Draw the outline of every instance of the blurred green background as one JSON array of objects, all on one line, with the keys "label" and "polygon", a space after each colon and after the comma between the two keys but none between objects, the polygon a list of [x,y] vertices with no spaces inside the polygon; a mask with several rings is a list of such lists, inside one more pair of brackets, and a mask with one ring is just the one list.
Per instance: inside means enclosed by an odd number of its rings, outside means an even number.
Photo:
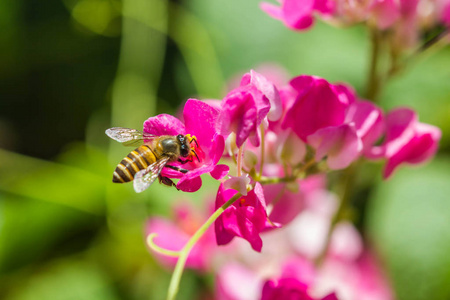
[{"label": "blurred green background", "polygon": [[[108,141],[103,130],[113,126],[141,128],[144,120],[158,113],[174,113],[189,96],[207,99],[223,97],[227,80],[267,62],[280,64],[292,75],[312,74],[324,77],[331,81],[345,81],[355,86],[359,93],[363,94],[369,51],[367,32],[361,27],[338,29],[318,22],[313,30],[300,34],[290,31],[260,11],[257,0],[202,0],[180,1],[148,0],[1,0],[0,5],[0,153],[0,299],[14,300],[55,299],[164,299],[170,274],[159,266],[146,250],[143,238],[143,225],[150,215],[169,215],[171,204],[181,196],[176,190],[154,185],[151,193],[135,194],[131,185],[112,185],[111,180],[114,167],[129,150]],[[381,96],[381,104],[386,110],[398,106],[411,106],[419,112],[421,121],[442,127],[443,133],[440,152],[434,162],[420,168],[403,167],[391,180],[364,194],[364,217],[360,220],[367,240],[378,250],[386,265],[399,299],[450,299],[450,166],[448,133],[450,129],[450,48],[446,47],[419,61],[389,83]],[[211,288],[211,282],[192,272],[183,277],[179,299],[200,299],[199,291]],[[205,190],[186,196],[200,202]],[[215,190],[218,183],[209,184]]]}]

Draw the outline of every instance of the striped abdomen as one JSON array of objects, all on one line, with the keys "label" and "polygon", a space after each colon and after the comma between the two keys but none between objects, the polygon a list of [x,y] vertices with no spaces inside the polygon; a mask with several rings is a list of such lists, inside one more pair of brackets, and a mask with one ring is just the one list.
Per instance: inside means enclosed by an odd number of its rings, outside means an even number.
[{"label": "striped abdomen", "polygon": [[129,153],[117,166],[114,172],[113,177],[113,182],[118,183],[122,183],[132,181],[134,177],[137,172],[146,168],[151,164],[157,160],[155,154],[150,147],[146,145],[142,145]]}]

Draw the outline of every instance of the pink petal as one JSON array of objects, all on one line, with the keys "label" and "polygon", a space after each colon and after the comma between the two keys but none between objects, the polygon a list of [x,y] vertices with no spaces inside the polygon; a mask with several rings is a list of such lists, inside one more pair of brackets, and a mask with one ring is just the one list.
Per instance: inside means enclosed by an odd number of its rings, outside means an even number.
[{"label": "pink petal", "polygon": [[354,122],[358,136],[361,138],[365,149],[371,147],[381,136],[384,130],[383,117],[382,110],[375,105],[369,101],[356,101],[349,107],[347,112],[346,119],[346,123]]},{"label": "pink petal", "polygon": [[260,8],[270,16],[275,19],[280,20],[284,19],[283,18],[281,7],[265,2],[261,2],[263,3],[260,3]]},{"label": "pink petal", "polygon": [[438,147],[438,143],[441,138],[441,130],[437,127],[427,124],[421,123],[416,124],[416,132],[418,139],[417,146],[410,153],[407,162],[414,164],[421,163],[433,156],[436,152]]},{"label": "pink petal", "polygon": [[[389,157],[383,175],[384,178],[388,178],[392,174],[396,167],[405,162],[415,164],[423,162],[432,157],[436,153],[441,135],[440,129],[436,127],[427,124],[417,123],[414,128],[414,136],[395,153]],[[408,132],[411,130],[404,130]]]},{"label": "pink petal", "polygon": [[307,286],[295,278],[282,278],[277,280],[270,280],[265,283],[263,287],[262,292],[261,300],[277,300],[281,299],[288,300],[315,300],[307,294]]},{"label": "pink petal", "polygon": [[180,120],[170,115],[164,114],[160,114],[159,116],[151,117],[145,121],[143,126],[144,128],[144,132],[158,136],[167,135],[171,135],[186,134],[185,126]]},{"label": "pink petal", "polygon": [[334,293],[330,294],[326,296],[323,298],[321,299],[324,300],[340,300],[336,297],[338,296]]},{"label": "pink petal", "polygon": [[347,84],[342,83],[340,84],[335,84],[334,87],[339,96],[341,100],[341,102],[346,103],[349,105],[353,104],[356,100],[357,99],[356,92],[351,86]]},{"label": "pink petal", "polygon": [[324,15],[331,15],[333,14],[335,10],[335,6],[336,6],[334,1],[326,0],[315,0],[314,6],[314,10],[318,11]]},{"label": "pink petal", "polygon": [[253,95],[246,89],[242,88],[238,88],[229,93],[223,100],[222,109],[217,120],[217,124],[218,132],[222,135],[227,135],[232,132],[236,132],[236,143],[239,148],[242,145],[252,132],[256,131],[257,123],[257,110],[255,101]]},{"label": "pink petal", "polygon": [[218,163],[218,162],[221,158],[223,154],[225,146],[225,142],[223,136],[216,134],[215,134],[212,140],[212,143],[211,148],[209,152],[209,157],[214,165]]},{"label": "pink petal", "polygon": [[445,26],[450,27],[450,1],[447,1],[447,3],[442,11],[441,19]]},{"label": "pink petal", "polygon": [[183,176],[178,182],[176,186],[179,190],[181,190],[185,192],[195,192],[200,189],[201,185],[202,185],[202,181],[200,177],[201,176],[197,176],[189,178],[187,176]]},{"label": "pink petal", "polygon": [[251,179],[250,179],[248,175],[243,175],[239,177],[231,176],[230,177],[230,178],[223,183],[223,184],[224,189],[232,189],[237,191],[243,195],[244,196],[248,195],[247,194],[247,185],[250,184]]},{"label": "pink petal", "polygon": [[212,106],[204,102],[194,99],[189,99],[186,103],[184,108],[183,115],[186,129],[187,133],[191,134],[196,136],[201,148],[207,149],[211,147],[212,140],[216,133],[215,126],[216,121],[218,114],[218,110]]},{"label": "pink petal", "polygon": [[337,127],[329,127],[318,130],[315,134],[308,136],[308,144],[309,144],[316,149],[316,159],[318,160],[322,159],[327,154],[327,163],[330,169],[340,169],[345,168],[353,162],[358,156],[362,148],[362,143],[356,133],[355,127],[353,123],[349,124],[345,124]]},{"label": "pink petal", "polygon": [[[281,194],[275,195],[280,198],[273,207],[269,217],[270,221],[284,225],[290,222],[304,209],[305,205],[301,194],[295,194],[288,191],[284,187],[285,192]],[[272,186],[264,186],[265,195],[267,195],[266,189],[272,189]],[[269,197],[266,198],[270,199]]]},{"label": "pink petal", "polygon": [[413,110],[406,108],[399,108],[392,111],[387,115],[386,120],[386,132],[385,145],[386,149],[385,152],[386,157],[391,157],[401,149],[413,138],[414,134],[414,126],[417,122],[417,114]]},{"label": "pink petal", "polygon": [[210,173],[213,178],[217,180],[219,180],[226,176],[228,174],[229,170],[229,166],[221,164],[222,165],[216,165],[212,171]]},{"label": "pink petal", "polygon": [[[256,87],[257,90],[261,91],[264,96],[269,100],[270,106],[269,104],[270,110],[268,114],[268,119],[271,121],[276,121],[281,117],[282,113],[282,105],[279,93],[275,85],[262,75],[258,73],[251,69],[250,73],[245,74],[242,78],[241,82],[241,86],[251,84]],[[264,115],[267,105],[265,101],[259,105],[259,110],[264,109],[263,113]]]},{"label": "pink petal", "polygon": [[296,30],[300,30],[309,28],[313,22],[312,14],[315,0],[285,0],[282,5],[283,19],[286,25],[290,28]]},{"label": "pink petal", "polygon": [[298,93],[297,99],[287,111],[282,125],[283,128],[290,127],[301,139],[305,141],[308,135],[312,134],[318,130],[325,127],[341,125],[345,118],[345,114],[348,103],[343,101],[343,99],[336,91],[334,87],[325,80],[321,78],[310,76],[300,76],[291,80],[290,84]]},{"label": "pink petal", "polygon": [[400,16],[399,8],[397,4],[396,4],[394,0],[375,0],[373,4],[372,4],[370,8],[373,15],[376,23],[378,27],[383,31],[395,23]]}]

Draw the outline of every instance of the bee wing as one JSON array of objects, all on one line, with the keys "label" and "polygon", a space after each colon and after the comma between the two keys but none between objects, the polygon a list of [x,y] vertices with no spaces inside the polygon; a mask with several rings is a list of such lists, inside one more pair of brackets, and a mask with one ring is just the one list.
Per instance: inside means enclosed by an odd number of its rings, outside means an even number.
[{"label": "bee wing", "polygon": [[147,168],[136,173],[134,177],[133,185],[136,192],[139,193],[147,189],[158,177],[164,167],[167,163],[169,159],[168,157],[163,157],[147,167]]},{"label": "bee wing", "polygon": [[105,133],[108,137],[121,143],[125,146],[137,146],[142,145],[145,140],[149,140],[153,139],[157,137],[156,135],[149,134],[135,129],[119,127],[114,127],[106,130]]}]

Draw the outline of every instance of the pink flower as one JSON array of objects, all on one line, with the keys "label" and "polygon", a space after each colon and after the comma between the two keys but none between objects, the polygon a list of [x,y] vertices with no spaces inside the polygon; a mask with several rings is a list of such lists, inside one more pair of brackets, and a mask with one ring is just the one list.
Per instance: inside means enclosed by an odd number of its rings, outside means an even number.
[{"label": "pink flower", "polygon": [[425,161],[432,157],[436,153],[441,135],[440,129],[431,125],[418,122],[417,114],[413,110],[406,108],[400,108],[390,112],[386,117],[385,123],[386,131],[385,141],[381,146],[373,147],[367,155],[371,159],[382,158],[387,158],[387,163],[384,170],[383,177],[388,178],[399,165],[403,163],[417,164]]},{"label": "pink flower", "polygon": [[226,136],[233,132],[236,134],[236,144],[239,148],[248,138],[254,146],[259,146],[260,140],[258,128],[268,114],[270,118],[276,119],[281,116],[281,101],[276,87],[263,76],[251,69],[250,73],[245,74],[242,79],[239,87],[229,92],[222,102],[222,107],[219,115],[217,119],[217,127],[220,134]]},{"label": "pink flower", "polygon": [[[240,198],[224,211],[220,217],[215,222],[215,226],[216,240],[218,245],[227,245],[236,236],[246,239],[251,245],[254,250],[260,252],[262,247],[262,241],[259,235],[266,228],[271,227],[267,222],[266,205],[262,188],[260,184],[256,183],[255,187],[247,195]],[[216,199],[216,210],[228,201],[238,192],[232,189],[224,190],[223,184],[221,184],[218,191]]]},{"label": "pink flower", "polygon": [[266,281],[263,287],[261,300],[276,300],[280,299],[293,300],[338,300],[334,292],[322,298],[313,296],[310,292],[310,286],[314,284],[315,278],[316,276],[314,268],[312,264],[302,259],[292,258],[283,264],[282,273],[280,277],[276,279],[271,279]]},{"label": "pink flower", "polygon": [[[302,140],[307,142],[310,146],[316,149],[316,160],[319,160],[326,156],[328,165],[332,169],[338,169],[345,168],[358,157],[362,149],[362,145],[361,136],[358,135],[358,129],[352,118],[356,116],[357,126],[362,127],[366,118],[364,109],[361,113],[354,112],[349,120],[347,116],[349,107],[357,104],[355,93],[351,88],[344,85],[332,85],[322,78],[304,75],[292,79],[290,83],[292,87],[296,92],[294,101],[288,104],[287,111],[282,124],[282,128],[291,128]],[[364,128],[366,132],[370,128]],[[365,127],[370,127],[370,124]]]},{"label": "pink flower", "polygon": [[388,28],[394,24],[400,16],[399,6],[396,1],[392,0],[374,0],[372,4],[369,9],[370,9],[373,20],[375,22],[379,29],[384,30]]},{"label": "pink flower", "polygon": [[327,155],[327,164],[330,169],[342,169],[347,167],[358,157],[360,152],[362,149],[362,143],[357,135],[355,127],[353,123],[348,124],[332,127],[327,127],[319,130],[314,134],[310,135],[308,138],[308,143],[316,149],[316,160],[320,160]]},{"label": "pink flower", "polygon": [[295,100],[288,108],[282,124],[282,128],[290,128],[305,142],[308,136],[325,127],[341,125],[345,119],[346,110],[349,105],[351,100],[347,97],[348,91],[339,86],[336,86],[329,83],[324,79],[313,76],[304,75],[293,78],[290,82],[291,87],[296,91]]},{"label": "pink flower", "polygon": [[279,299],[292,300],[315,300],[307,294],[307,286],[298,280],[294,278],[282,278],[277,280],[267,280],[263,287],[261,300],[275,300]]},{"label": "pink flower", "polygon": [[310,28],[314,23],[313,14],[316,12],[320,13],[325,16],[333,14],[334,8],[334,2],[329,0],[281,0],[281,7],[270,4],[265,2],[261,4],[261,9],[274,18],[282,21],[289,28],[293,30],[302,30]]},{"label": "pink flower", "polygon": [[206,173],[210,173],[213,178],[219,179],[225,176],[229,170],[228,166],[217,164],[223,153],[224,147],[224,140],[222,136],[217,134],[215,130],[215,125],[218,114],[217,109],[201,101],[193,99],[189,99],[186,103],[183,112],[184,124],[178,119],[170,115],[163,114],[150,118],[144,122],[144,132],[160,136],[167,135],[189,134],[196,137],[199,146],[198,153],[200,160],[194,159],[193,162],[181,165],[177,162],[170,164],[189,170],[185,174],[165,167],[161,173],[161,175],[171,178],[180,178],[176,186],[179,189],[186,192],[195,192],[201,187],[202,183],[200,175]]}]

